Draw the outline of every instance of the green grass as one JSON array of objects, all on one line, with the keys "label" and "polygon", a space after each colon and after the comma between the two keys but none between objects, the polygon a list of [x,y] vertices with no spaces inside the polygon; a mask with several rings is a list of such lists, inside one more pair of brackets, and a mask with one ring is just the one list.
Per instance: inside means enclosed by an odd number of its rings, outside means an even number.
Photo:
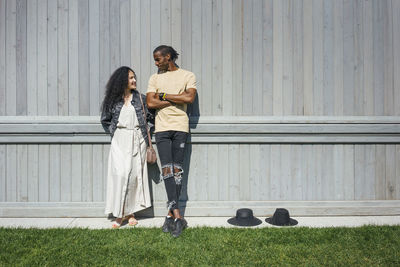
[{"label": "green grass", "polygon": [[20,229],[0,228],[0,265],[5,266],[14,265],[37,266],[71,266],[76,265],[133,266],[176,266],[211,265],[215,266],[230,265],[253,266],[278,265],[307,266],[400,266],[400,226],[366,226],[357,228],[275,228],[244,229],[230,228],[187,228],[180,238],[175,239],[155,228],[144,228],[109,230],[67,229]]}]

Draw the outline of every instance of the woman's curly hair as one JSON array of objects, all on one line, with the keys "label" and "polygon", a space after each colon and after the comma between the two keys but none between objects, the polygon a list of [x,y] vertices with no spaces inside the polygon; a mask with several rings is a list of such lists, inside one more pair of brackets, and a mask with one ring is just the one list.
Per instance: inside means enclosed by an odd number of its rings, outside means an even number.
[{"label": "woman's curly hair", "polygon": [[130,67],[123,66],[114,71],[107,83],[106,87],[105,96],[101,106],[101,111],[108,111],[112,109],[115,104],[123,99],[124,93],[128,85],[128,81],[129,71],[135,73]]}]

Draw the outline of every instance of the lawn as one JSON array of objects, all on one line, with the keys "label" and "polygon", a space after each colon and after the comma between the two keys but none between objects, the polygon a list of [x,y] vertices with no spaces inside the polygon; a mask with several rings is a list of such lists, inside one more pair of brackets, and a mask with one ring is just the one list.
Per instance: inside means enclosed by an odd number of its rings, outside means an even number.
[{"label": "lawn", "polygon": [[181,237],[175,239],[155,228],[144,228],[109,230],[67,229],[20,229],[0,228],[0,266],[14,265],[37,266],[71,266],[76,265],[117,266],[192,266],[196,265],[209,266],[235,265],[240,266],[290,265],[295,266],[400,266],[400,226],[366,226],[355,228],[261,228],[257,229],[219,228],[189,228],[185,230]]}]

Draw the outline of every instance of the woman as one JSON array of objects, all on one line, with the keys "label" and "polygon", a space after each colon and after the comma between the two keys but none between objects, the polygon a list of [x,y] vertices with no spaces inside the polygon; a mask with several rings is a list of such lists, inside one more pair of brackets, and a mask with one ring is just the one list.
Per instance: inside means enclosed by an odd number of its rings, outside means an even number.
[{"label": "woman", "polygon": [[136,88],[136,76],[133,70],[125,66],[117,69],[111,76],[106,86],[105,98],[104,98],[101,109],[102,113],[101,118],[101,122],[105,131],[110,134],[112,138],[108,163],[107,191],[106,200],[105,214],[112,213],[116,219],[112,225],[114,229],[119,228],[124,221],[128,220],[128,224],[133,226],[138,223],[134,216],[134,213],[147,208],[151,206],[148,177],[146,155],[146,149],[148,145],[147,127],[142,106],[143,103],[147,118],[148,114],[145,96],[140,94]]}]

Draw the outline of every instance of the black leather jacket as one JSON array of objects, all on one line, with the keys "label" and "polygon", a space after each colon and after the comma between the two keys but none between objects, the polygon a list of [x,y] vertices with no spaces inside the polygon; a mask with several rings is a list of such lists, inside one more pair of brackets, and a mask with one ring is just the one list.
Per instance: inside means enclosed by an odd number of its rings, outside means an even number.
[{"label": "black leather jacket", "polygon": [[[133,90],[132,100],[131,103],[135,109],[137,117],[142,133],[143,137],[149,146],[148,140],[148,136],[144,118],[142,106],[139,97],[141,97],[143,102],[144,107],[146,112],[147,123],[149,128],[152,132],[154,125],[154,110],[148,110],[146,103],[146,95],[140,94],[137,90]],[[121,101],[116,103],[111,110],[103,110],[101,116],[101,123],[106,133],[110,134],[112,138],[117,127],[119,115],[125,101],[121,100]]]}]

